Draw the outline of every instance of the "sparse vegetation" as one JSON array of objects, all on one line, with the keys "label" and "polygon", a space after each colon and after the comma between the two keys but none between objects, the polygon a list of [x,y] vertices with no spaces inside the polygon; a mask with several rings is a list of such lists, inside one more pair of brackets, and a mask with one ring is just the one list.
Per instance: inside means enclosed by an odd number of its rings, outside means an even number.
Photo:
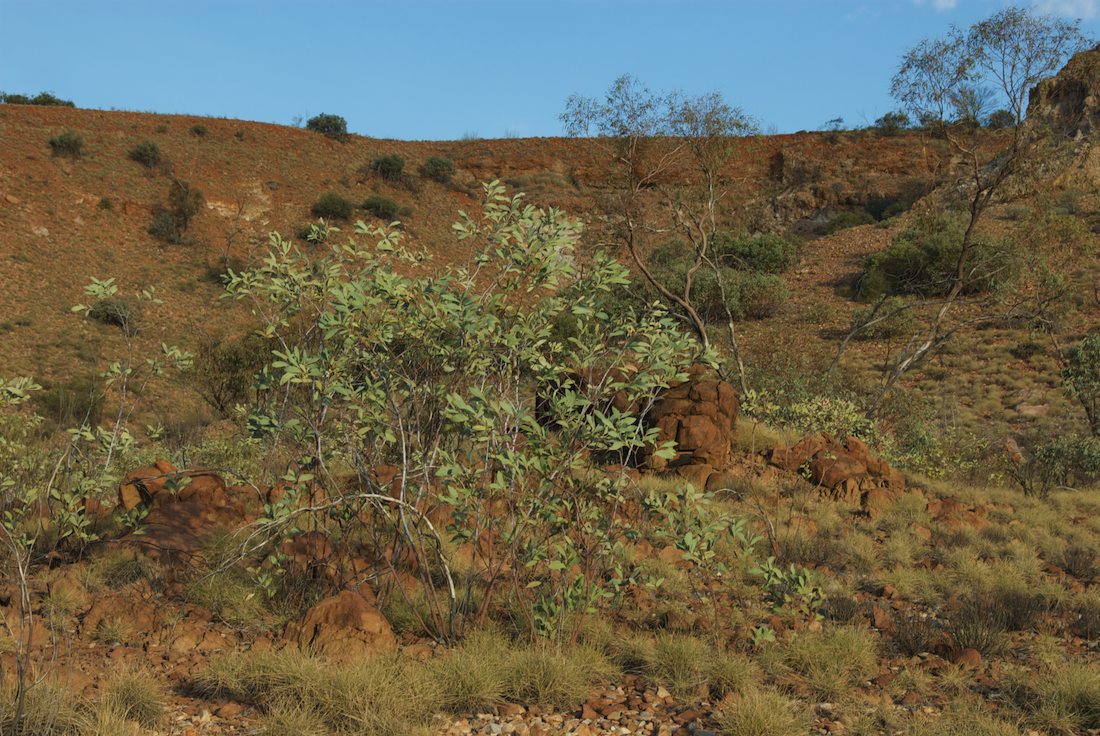
[{"label": "sparse vegetation", "polygon": [[81,157],[83,151],[84,139],[77,133],[70,130],[66,130],[56,136],[49,139],[49,144],[54,156],[73,158],[74,159]]},{"label": "sparse vegetation", "polygon": [[36,95],[32,96],[21,94],[0,92],[0,104],[36,105],[45,106],[75,107],[75,105],[71,100],[67,100],[60,98],[49,92],[41,92]]},{"label": "sparse vegetation", "polygon": [[330,192],[321,196],[311,207],[311,212],[315,217],[339,220],[348,220],[353,214],[354,206],[348,199],[335,192]]},{"label": "sparse vegetation", "polygon": [[447,158],[436,156],[430,156],[419,168],[419,173],[421,177],[444,184],[450,183],[455,172],[455,166],[452,160]]},{"label": "sparse vegetation", "polygon": [[128,154],[129,159],[138,163],[148,169],[153,169],[159,166],[162,161],[161,153],[157,144],[151,141],[142,141],[131,148]]},{"label": "sparse vegetation", "polygon": [[[348,133],[346,120],[341,116],[333,114],[326,114],[322,113],[309,119],[306,123],[306,129],[312,131],[320,133],[330,138],[339,140],[345,138]],[[238,131],[239,135],[243,135],[242,131]]]},{"label": "sparse vegetation", "polygon": [[401,182],[405,164],[405,159],[395,154],[391,154],[375,158],[371,163],[371,169],[379,178],[392,183]]},{"label": "sparse vegetation", "polygon": [[[1100,357],[1096,190],[1079,165],[1093,137],[1071,104],[1096,67],[1096,51],[1074,60],[1059,87],[1039,84],[1022,134],[1023,84],[1000,59],[1041,47],[1060,62],[1079,39],[1076,26],[1009,7],[984,22],[920,44],[903,57],[893,90],[902,108],[861,131],[831,120],[822,131],[740,141],[756,124],[717,95],[656,94],[624,76],[600,99],[572,97],[563,116],[568,133],[587,138],[332,144],[280,126],[101,111],[0,108],[10,145],[0,203],[9,220],[0,359],[17,377],[0,377],[0,733],[22,736],[121,736],[209,728],[274,736],[601,731],[779,736],[812,734],[1006,736],[1100,733],[1100,676],[1093,645],[1100,635]],[[96,143],[94,161],[49,163],[42,140],[66,124]],[[145,141],[130,156],[165,177],[144,176],[119,153],[152,131],[211,192],[210,204]],[[191,248],[153,248],[134,220],[162,185],[150,233]],[[346,140],[344,119],[328,115],[309,129]],[[508,176],[480,189],[470,177],[488,170]],[[466,199],[453,224],[439,209]]]},{"label": "sparse vegetation", "polygon": [[373,216],[379,218],[388,222],[397,219],[401,211],[401,207],[393,199],[379,195],[373,195],[362,203],[361,208]]}]

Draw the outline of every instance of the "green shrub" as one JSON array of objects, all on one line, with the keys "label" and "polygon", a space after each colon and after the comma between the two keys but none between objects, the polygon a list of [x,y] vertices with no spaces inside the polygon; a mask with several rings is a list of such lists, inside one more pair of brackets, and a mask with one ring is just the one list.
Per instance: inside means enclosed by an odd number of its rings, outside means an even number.
[{"label": "green shrub", "polygon": [[135,309],[124,299],[116,298],[100,299],[93,305],[88,313],[89,317],[103,324],[121,327],[125,331],[129,331],[135,327],[138,315]]},{"label": "green shrub", "polygon": [[1100,480],[1100,438],[1068,435],[1038,442],[1032,449],[1024,449],[1017,457],[1011,450],[1007,459],[1007,472],[1021,487],[1027,495],[1046,496],[1052,488],[1059,487],[1067,488],[1084,487]]},{"label": "green shrub", "polygon": [[430,156],[419,168],[419,173],[421,177],[441,183],[445,184],[450,182],[455,172],[455,164],[448,158],[434,156]]},{"label": "green shrub", "polygon": [[82,154],[84,139],[78,134],[70,130],[66,130],[56,136],[49,139],[49,144],[52,150],[54,156],[62,156],[72,158],[79,158]]},{"label": "green shrub", "polygon": [[714,254],[720,263],[735,269],[777,274],[788,270],[795,264],[798,249],[796,244],[778,235],[770,234],[751,236],[733,236],[729,234],[719,234],[714,241]]},{"label": "green shrub", "polygon": [[41,92],[33,97],[28,95],[4,93],[0,92],[0,103],[28,105],[75,107],[75,104],[70,100],[64,100],[48,92]]},{"label": "green shrub", "polygon": [[347,136],[347,124],[345,119],[339,115],[331,114],[320,114],[309,119],[306,124],[307,130],[321,133],[328,137],[336,139],[341,139]]},{"label": "green shrub", "polygon": [[855,211],[843,212],[831,218],[826,224],[824,230],[825,234],[834,234],[842,230],[875,222],[875,217],[865,210],[857,210]]},{"label": "green shrub", "polygon": [[895,135],[906,129],[910,126],[910,118],[906,113],[899,111],[893,111],[885,114],[876,120],[873,127],[881,134],[887,136]]},{"label": "green shrub", "polygon": [[263,338],[255,334],[235,339],[225,339],[218,337],[209,337],[202,340],[196,354],[191,373],[196,388],[210,407],[223,416],[230,416],[235,405],[246,400],[255,376],[263,366],[269,354],[269,347]]},{"label": "green shrub", "polygon": [[197,137],[204,137],[208,134],[208,130],[205,125],[201,124],[195,124],[191,126],[190,131],[191,134]]},{"label": "green shrub", "polygon": [[352,216],[354,208],[352,203],[344,197],[334,192],[330,192],[321,196],[311,209],[313,216],[331,219],[347,220]]},{"label": "green shrub", "polygon": [[371,168],[374,173],[385,181],[392,182],[400,182],[405,164],[404,158],[398,155],[392,154],[375,158],[371,163]]},{"label": "green shrub", "polygon": [[[774,315],[787,299],[786,285],[782,278],[774,273],[740,270],[727,266],[712,268],[705,266],[694,274],[691,301],[705,321],[719,322],[728,319],[731,314],[734,319],[761,319]],[[650,267],[655,279],[676,293],[682,293],[690,265],[687,250],[675,242],[654,249],[650,257]]]},{"label": "green shrub", "polygon": [[183,235],[193,219],[201,210],[205,202],[202,192],[188,182],[178,179],[173,179],[169,186],[167,207],[159,207],[154,212],[154,219],[148,230],[151,235],[167,243],[176,244],[183,242]]},{"label": "green shrub", "polygon": [[161,162],[161,154],[156,143],[149,141],[143,141],[132,148],[128,154],[129,159],[138,163],[147,168],[151,169],[157,167]]},{"label": "green shrub", "polygon": [[182,236],[177,220],[171,213],[165,210],[161,210],[154,213],[154,218],[148,229],[148,233],[152,235],[159,240],[172,244],[177,244],[181,242]]},{"label": "green shrub", "polygon": [[396,219],[400,213],[401,209],[399,205],[392,199],[379,195],[374,195],[365,200],[361,206],[361,208],[374,216],[387,221],[392,221]]},{"label": "green shrub", "polygon": [[[957,218],[939,215],[925,218],[896,236],[887,248],[866,258],[858,287],[861,298],[868,300],[887,295],[912,294],[926,296],[942,295],[948,292],[954,283],[964,232],[964,224]],[[968,275],[963,287],[963,293],[976,293],[989,290],[1010,279],[1014,272],[1015,255],[1007,244],[973,241],[964,270]]]},{"label": "green shrub", "polygon": [[1067,393],[1078,401],[1085,413],[1093,436],[1100,438],[1100,332],[1086,337],[1077,345],[1068,351],[1066,361],[1062,371],[1062,377]]},{"label": "green shrub", "polygon": [[851,330],[856,331],[857,339],[887,339],[911,334],[916,326],[916,320],[911,309],[901,297],[887,297],[878,303],[856,311],[852,319]]},{"label": "green shrub", "polygon": [[986,120],[986,126],[991,129],[1005,129],[1013,127],[1016,123],[1015,115],[1010,111],[1006,109],[1000,109],[991,113]]}]

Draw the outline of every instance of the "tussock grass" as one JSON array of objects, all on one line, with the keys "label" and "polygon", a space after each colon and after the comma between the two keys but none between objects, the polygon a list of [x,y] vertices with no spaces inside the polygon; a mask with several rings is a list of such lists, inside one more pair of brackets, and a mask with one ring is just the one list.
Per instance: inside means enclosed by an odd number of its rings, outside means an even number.
[{"label": "tussock grass", "polygon": [[17,722],[14,690],[6,690],[0,703],[0,733],[13,736],[80,736],[87,723],[87,717],[74,693],[57,683],[46,681],[29,690],[25,697],[22,722]]},{"label": "tussock grass", "polygon": [[915,724],[909,733],[931,736],[1023,736],[1024,732],[1019,725],[1011,721],[1002,719],[972,706],[963,706],[946,712],[939,716],[922,723]]},{"label": "tussock grass", "polygon": [[187,586],[186,595],[191,602],[209,609],[214,615],[228,625],[241,630],[258,630],[270,628],[276,624],[276,616],[266,605],[266,594],[242,570],[230,568],[223,571],[198,577]]},{"label": "tussock grass", "polygon": [[547,647],[535,647],[515,651],[507,658],[505,671],[506,686],[504,694],[508,699],[530,704],[551,705],[560,709],[575,709],[587,699],[590,687],[595,684],[609,680],[615,673],[615,669],[603,655],[591,649],[581,648],[567,652],[560,652]]},{"label": "tussock grass", "polygon": [[855,685],[871,676],[877,669],[876,644],[869,631],[852,626],[842,626],[815,632],[801,632],[784,643],[764,648],[761,659],[764,668],[777,678],[793,678],[815,696],[824,700],[836,700],[842,697]]},{"label": "tussock grass", "polygon": [[156,577],[157,567],[145,557],[134,552],[121,549],[113,549],[93,559],[89,569],[89,587],[115,589],[142,579],[152,580]]},{"label": "tussock grass", "polygon": [[663,634],[656,639],[653,651],[653,660],[648,670],[656,681],[664,685],[678,698],[687,699],[699,695],[701,689],[706,689],[708,685],[708,672],[712,649],[699,639],[687,635],[675,634]]},{"label": "tussock grass", "polygon": [[442,706],[453,713],[475,713],[490,710],[505,701],[506,673],[503,666],[511,653],[507,642],[500,634],[489,631],[480,631],[472,634],[459,646],[435,665],[435,674],[442,687]]},{"label": "tussock grass", "polygon": [[809,725],[806,707],[770,690],[752,690],[743,695],[741,699],[722,715],[720,722],[720,733],[724,736],[804,736],[808,733]]},{"label": "tussock grass", "polygon": [[1057,733],[1079,732],[1085,729],[1100,728],[1100,666],[1094,664],[1070,663],[1037,673],[1018,672],[1009,688],[1018,704],[1029,714],[1029,718],[1036,726]]},{"label": "tussock grass", "polygon": [[101,703],[109,712],[120,715],[124,720],[131,720],[151,729],[157,726],[164,716],[166,698],[163,686],[151,672],[137,669],[122,669],[114,674],[106,683]]},{"label": "tussock grass", "polygon": [[[353,666],[337,667],[317,658],[292,651],[228,655],[214,661],[196,677],[194,684],[200,692],[213,696],[228,697],[257,707],[267,715],[267,726],[272,729],[302,721],[307,713],[315,715],[316,725],[333,731],[361,736],[427,733],[431,715],[440,705],[439,693],[430,672],[425,666],[394,656],[379,656]],[[287,704],[294,704],[301,712],[287,711]]]}]

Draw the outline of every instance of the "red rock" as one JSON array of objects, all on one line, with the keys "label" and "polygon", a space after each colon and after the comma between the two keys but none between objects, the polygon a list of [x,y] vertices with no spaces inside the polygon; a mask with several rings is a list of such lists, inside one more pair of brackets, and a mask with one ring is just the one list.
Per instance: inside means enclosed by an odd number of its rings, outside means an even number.
[{"label": "red rock", "polygon": [[289,624],[284,636],[304,651],[314,651],[336,661],[348,662],[362,659],[379,652],[395,650],[396,640],[389,623],[373,604],[359,591],[345,590],[336,595],[325,599],[308,610],[300,621]]},{"label": "red rock", "polygon": [[163,490],[171,476],[177,472],[175,467],[166,460],[158,460],[151,466],[143,466],[132,471],[125,476],[120,483],[118,494],[120,507],[127,511],[131,510],[144,503],[149,503],[156,494]]}]

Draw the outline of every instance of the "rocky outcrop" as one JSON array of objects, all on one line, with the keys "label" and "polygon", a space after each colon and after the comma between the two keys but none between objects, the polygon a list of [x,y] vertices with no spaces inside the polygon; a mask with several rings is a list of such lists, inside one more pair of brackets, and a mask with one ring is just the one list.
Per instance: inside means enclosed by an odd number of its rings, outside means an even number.
[{"label": "rocky outcrop", "polygon": [[676,443],[674,456],[670,459],[659,457],[651,451],[647,452],[642,462],[643,469],[658,471],[672,470],[685,477],[700,488],[704,488],[712,474],[725,468],[730,464],[733,435],[739,410],[739,403],[733,385],[721,380],[704,378],[701,371],[695,370],[688,380],[666,389],[657,399],[645,418],[647,427],[657,427],[657,444],[672,441]]},{"label": "rocky outcrop", "polygon": [[1031,91],[1027,113],[1027,125],[1033,129],[1046,129],[1066,138],[1079,139],[1089,136],[1100,129],[1100,45],[1094,48],[1075,55],[1057,75],[1040,83]]},{"label": "rocky outcrop", "polygon": [[905,487],[904,475],[875,455],[865,443],[854,437],[848,437],[843,443],[826,435],[809,435],[790,447],[776,446],[764,453],[769,464],[786,471],[802,473],[809,481],[823,490],[826,494],[844,501],[869,513],[875,513],[898,497]]}]

